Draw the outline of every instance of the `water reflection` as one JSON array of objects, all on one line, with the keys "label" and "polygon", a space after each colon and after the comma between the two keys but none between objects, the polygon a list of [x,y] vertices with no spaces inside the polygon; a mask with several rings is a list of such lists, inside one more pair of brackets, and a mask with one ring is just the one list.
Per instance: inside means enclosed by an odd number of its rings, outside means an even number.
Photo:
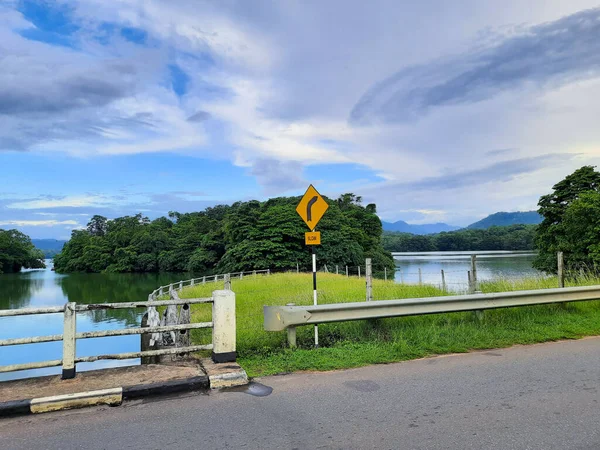
[{"label": "water reflection", "polygon": [[[87,304],[94,303],[146,301],[149,293],[157,287],[192,277],[185,274],[77,274],[61,275],[52,271],[51,261],[47,261],[48,269],[26,271],[16,274],[0,274],[0,309],[14,309],[62,305],[70,301]],[[0,339],[5,339],[56,334],[62,334],[62,315],[58,314],[40,315],[0,318]],[[89,311],[77,314],[77,328],[78,332],[113,329],[139,326],[143,310],[121,309]],[[0,347],[0,365],[15,364],[61,358],[61,342],[5,347]],[[110,338],[80,340],[77,344],[77,356],[86,356],[107,353],[116,353],[138,351],[140,346],[140,336],[123,336]],[[0,374],[0,381],[4,380],[59,373],[61,368],[43,369]],[[78,364],[78,370],[82,371],[111,366],[137,364],[137,359],[126,361],[101,361],[94,363]]]}]

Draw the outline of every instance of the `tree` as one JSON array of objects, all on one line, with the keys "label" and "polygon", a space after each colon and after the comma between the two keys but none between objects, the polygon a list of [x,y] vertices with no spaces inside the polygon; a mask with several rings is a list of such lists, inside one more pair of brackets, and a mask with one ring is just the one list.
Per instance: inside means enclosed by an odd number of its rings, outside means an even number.
[{"label": "tree", "polygon": [[0,273],[5,273],[18,272],[23,268],[45,268],[43,261],[44,256],[43,252],[35,247],[28,236],[16,230],[10,230],[6,231],[0,229]]},{"label": "tree", "polygon": [[571,233],[572,221],[566,226],[564,222],[565,215],[572,204],[580,198],[584,193],[600,191],[600,173],[592,166],[584,166],[569,175],[563,180],[553,186],[553,192],[540,198],[538,212],[544,218],[538,229],[536,243],[539,252],[533,264],[537,269],[554,274],[557,270],[556,252],[562,251],[565,253],[566,263],[575,262],[569,242]]},{"label": "tree", "polygon": [[559,238],[558,245],[561,248],[568,248],[568,268],[578,271],[582,269],[588,271],[592,270],[596,272],[600,269],[600,192],[594,191],[581,193],[580,197],[571,203],[566,210],[563,217],[563,232]]}]

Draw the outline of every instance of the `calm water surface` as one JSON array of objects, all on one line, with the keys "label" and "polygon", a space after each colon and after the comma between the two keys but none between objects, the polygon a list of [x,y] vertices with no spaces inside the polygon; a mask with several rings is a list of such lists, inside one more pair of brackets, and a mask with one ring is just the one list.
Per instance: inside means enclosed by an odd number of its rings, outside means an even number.
[{"label": "calm water surface", "polygon": [[[146,301],[149,293],[156,287],[192,277],[184,274],[79,274],[61,275],[51,271],[51,260],[47,269],[24,271],[18,274],[0,274],[0,309],[14,309],[63,305],[67,302],[96,303]],[[0,339],[4,339],[61,334],[63,330],[63,314],[45,314],[16,317],[0,318]],[[116,329],[139,326],[144,309],[125,309],[121,310],[102,310],[77,313],[77,332]],[[0,347],[0,365],[16,364],[57,359],[62,359],[62,342],[47,343]],[[113,353],[140,351],[140,335],[77,340],[77,357]],[[9,373],[0,373],[0,381],[27,377],[61,373],[61,368],[57,367]],[[92,363],[81,363],[76,366],[79,371],[124,365],[138,364],[140,360],[123,360],[121,361],[99,361]]]},{"label": "calm water surface", "polygon": [[441,285],[441,270],[444,270],[447,285],[449,290],[460,291],[466,289],[468,285],[468,272],[470,268],[470,258],[472,254],[477,254],[477,268],[479,281],[491,280],[500,278],[514,280],[530,277],[537,277],[543,275],[538,271],[532,268],[532,264],[535,254],[530,252],[487,251],[489,252],[449,252],[393,253],[396,264],[395,281],[415,284],[419,282],[419,269],[421,269],[422,283]]}]

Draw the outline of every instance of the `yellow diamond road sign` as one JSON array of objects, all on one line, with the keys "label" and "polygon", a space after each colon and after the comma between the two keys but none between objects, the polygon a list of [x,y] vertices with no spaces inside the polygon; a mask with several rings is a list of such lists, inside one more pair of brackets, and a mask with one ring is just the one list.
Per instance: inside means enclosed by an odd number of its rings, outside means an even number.
[{"label": "yellow diamond road sign", "polygon": [[316,226],[321,219],[328,208],[328,204],[311,184],[302,198],[296,209],[297,212],[308,226],[310,230],[314,230]]}]

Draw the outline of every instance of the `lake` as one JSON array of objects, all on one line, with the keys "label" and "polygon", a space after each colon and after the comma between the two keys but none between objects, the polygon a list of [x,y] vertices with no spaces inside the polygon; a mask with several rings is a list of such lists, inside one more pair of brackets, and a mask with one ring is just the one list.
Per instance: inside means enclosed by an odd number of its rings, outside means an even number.
[{"label": "lake", "polygon": [[[51,271],[51,261],[47,261],[49,267],[44,270],[27,270],[17,274],[0,274],[0,309],[16,309],[30,307],[61,306],[68,302],[91,303],[146,301],[149,293],[159,286],[191,278],[192,274],[78,274],[62,275]],[[473,252],[435,252],[431,253],[408,253],[394,254],[396,262],[395,281],[418,284],[420,268],[423,283],[441,284],[441,269],[445,270],[448,289],[457,291],[465,290],[467,286],[467,272],[470,268],[470,256]],[[540,275],[530,266],[534,255],[530,252],[478,252],[478,274],[480,280],[502,277],[512,279]],[[62,334],[63,320],[62,313],[16,317],[0,318],[0,339]],[[123,309],[90,311],[77,314],[77,332],[113,329],[139,326],[144,310]],[[0,365],[34,362],[62,358],[62,341],[20,346],[0,347]],[[77,340],[77,357],[113,353],[140,351],[140,336],[124,336]],[[60,373],[60,367],[0,374],[0,381],[5,380]],[[78,371],[125,365],[139,364],[139,360],[121,360],[77,364]]]},{"label": "lake", "polygon": [[469,252],[421,252],[393,253],[396,265],[395,281],[414,284],[419,283],[419,268],[421,272],[421,277],[424,284],[441,285],[441,270],[444,270],[446,282],[448,289],[454,291],[465,291],[468,286],[468,273],[471,269],[470,264],[471,255],[477,255],[477,268],[479,281],[489,280],[501,278],[511,280],[515,280],[530,277],[540,277],[541,273],[531,266],[536,254],[532,252],[489,251]]}]

